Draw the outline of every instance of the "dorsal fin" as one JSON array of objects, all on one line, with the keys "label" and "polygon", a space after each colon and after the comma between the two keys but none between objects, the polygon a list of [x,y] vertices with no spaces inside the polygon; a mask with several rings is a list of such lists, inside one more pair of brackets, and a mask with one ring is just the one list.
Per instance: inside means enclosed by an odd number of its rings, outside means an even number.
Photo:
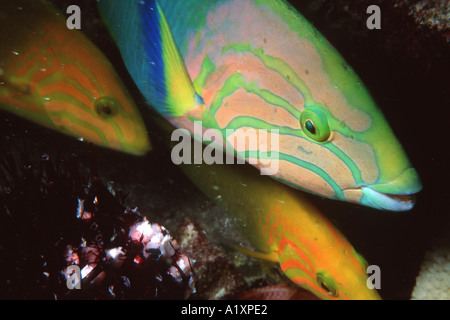
[{"label": "dorsal fin", "polygon": [[171,31],[163,12],[156,0],[142,2],[141,10],[142,24],[144,35],[143,39],[145,43],[144,47],[148,56],[155,70],[151,74],[154,91],[152,94],[152,104],[159,112],[165,116],[181,116],[193,108],[198,100],[198,95],[196,94],[180,53],[172,35]]}]

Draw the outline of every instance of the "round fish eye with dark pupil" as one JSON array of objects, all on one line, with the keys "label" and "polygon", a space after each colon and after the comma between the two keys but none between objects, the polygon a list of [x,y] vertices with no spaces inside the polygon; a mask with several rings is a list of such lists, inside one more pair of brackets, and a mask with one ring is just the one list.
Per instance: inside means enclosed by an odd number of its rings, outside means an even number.
[{"label": "round fish eye with dark pupil", "polygon": [[316,129],[312,121],[308,119],[308,120],[305,121],[305,128],[312,134],[316,134]]},{"label": "round fish eye with dark pupil", "polygon": [[319,272],[317,275],[317,281],[321,288],[325,290],[328,294],[337,297],[338,295],[337,288],[333,279],[323,273]]},{"label": "round fish eye with dark pupil", "polygon": [[95,102],[95,106],[97,114],[98,114],[103,118],[109,118],[113,116],[117,113],[117,104],[116,100],[110,97],[102,97]]}]

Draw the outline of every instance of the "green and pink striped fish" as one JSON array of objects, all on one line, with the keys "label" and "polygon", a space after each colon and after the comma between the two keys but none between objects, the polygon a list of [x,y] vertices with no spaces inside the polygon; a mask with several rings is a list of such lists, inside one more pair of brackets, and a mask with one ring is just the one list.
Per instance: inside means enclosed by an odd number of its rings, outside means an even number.
[{"label": "green and pink striped fish", "polygon": [[145,126],[140,113],[111,64],[95,45],[78,30],[69,30],[66,25],[66,18],[47,1],[39,0],[0,1],[0,108],[50,128],[77,138],[95,143],[102,146],[134,154],[145,154],[150,148],[150,144]]},{"label": "green and pink striped fish", "polygon": [[268,154],[248,143],[242,148],[236,145],[237,135],[243,135],[250,130],[266,130],[270,139],[274,136],[279,143],[275,151],[279,164],[279,171],[272,177],[291,186],[325,197],[358,203],[379,209],[399,211],[412,209],[414,202],[413,195],[422,189],[419,177],[385,119],[359,78],[339,54],[313,26],[288,3],[283,0],[99,0],[99,7],[104,19],[117,43],[130,74],[150,104],[176,127],[188,129],[194,135],[194,122],[200,121],[204,129],[213,129],[224,139],[218,143],[224,148],[232,147],[249,161],[256,159],[254,166],[264,169]]}]

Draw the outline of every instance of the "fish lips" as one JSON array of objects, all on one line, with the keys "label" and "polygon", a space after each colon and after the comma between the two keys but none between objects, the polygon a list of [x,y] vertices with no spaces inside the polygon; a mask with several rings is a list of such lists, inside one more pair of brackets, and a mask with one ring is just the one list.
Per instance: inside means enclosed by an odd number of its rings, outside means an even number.
[{"label": "fish lips", "polygon": [[421,182],[417,172],[414,168],[408,168],[395,179],[389,182],[369,185],[364,185],[357,188],[345,189],[349,191],[358,191],[362,193],[360,203],[367,206],[382,210],[397,211],[407,211],[412,209],[415,204],[415,194],[419,192],[422,188]]}]

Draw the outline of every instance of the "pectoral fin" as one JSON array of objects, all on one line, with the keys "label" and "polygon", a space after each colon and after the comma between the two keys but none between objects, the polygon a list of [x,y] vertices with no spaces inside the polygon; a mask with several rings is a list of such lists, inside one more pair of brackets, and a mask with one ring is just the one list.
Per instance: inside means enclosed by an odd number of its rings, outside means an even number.
[{"label": "pectoral fin", "polygon": [[188,111],[194,108],[201,99],[196,93],[181,56],[163,12],[156,0],[142,3],[142,14],[145,49],[150,61],[154,66],[150,81],[153,85],[154,92],[152,92],[152,105],[164,116],[183,116]]}]

